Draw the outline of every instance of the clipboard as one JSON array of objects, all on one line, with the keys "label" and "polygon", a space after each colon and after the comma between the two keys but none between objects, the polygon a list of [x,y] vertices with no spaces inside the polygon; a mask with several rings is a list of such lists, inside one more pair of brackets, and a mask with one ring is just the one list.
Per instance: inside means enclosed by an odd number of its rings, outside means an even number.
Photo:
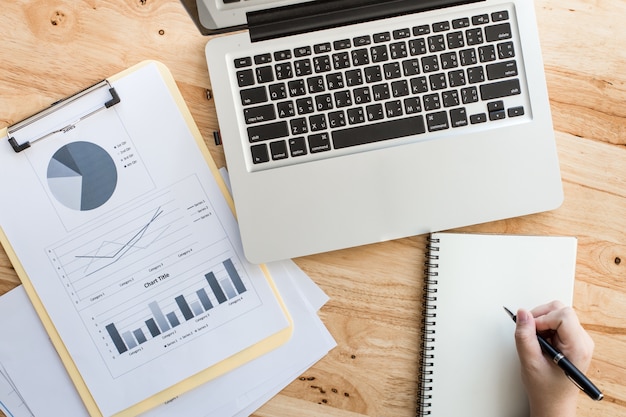
[{"label": "clipboard", "polygon": [[[243,282],[230,258],[222,262],[228,273],[228,279],[223,279],[220,283],[224,300],[220,301],[218,292],[214,293],[219,299],[212,298],[216,308],[212,310],[205,302],[210,303],[206,294],[212,290],[220,291],[212,285],[217,282],[212,271],[205,276],[210,285],[205,289],[196,290],[199,299],[192,303],[181,295],[175,299],[184,317],[177,320],[203,320],[215,311],[226,311],[226,307],[218,310],[222,305],[236,305],[240,301],[245,304],[247,294],[257,290],[257,298],[262,296],[260,287],[267,286],[276,303],[277,307],[286,322],[281,325],[277,325],[271,334],[240,350],[232,352],[217,362],[163,389],[153,393],[127,407],[113,412],[103,410],[103,403],[99,403],[88,383],[81,373],[76,359],[71,353],[48,310],[52,306],[46,305],[18,254],[8,234],[0,227],[0,242],[4,248],[54,345],[88,411],[91,416],[111,416],[122,417],[140,414],[179,395],[221,375],[276,348],[289,340],[293,331],[293,322],[265,265],[238,265],[242,277],[250,267],[254,272],[257,268],[266,282]],[[96,114],[118,108],[128,95],[133,93],[128,81],[130,77],[159,79],[163,86],[155,85],[156,90],[166,88],[178,112],[176,116],[182,118],[185,125],[210,173],[218,193],[209,195],[223,202],[234,219],[235,208],[231,197],[181,95],[169,70],[161,63],[154,61],[145,61],[80,92],[69,98],[56,103],[49,108],[0,132],[0,138],[5,137],[15,155],[21,159],[23,163],[34,165],[32,161],[27,161],[24,155],[40,146],[45,142],[53,140],[52,136],[69,132]],[[134,352],[138,353],[147,340],[141,341],[140,335],[146,340],[146,335],[141,332],[134,333],[135,338],[131,340],[123,338],[112,323],[104,330],[99,330],[103,334],[112,336],[107,344],[110,350],[119,352],[120,357],[132,351],[131,341],[136,343]],[[78,214],[100,209],[100,206],[91,208],[99,203],[104,197],[91,198],[90,202],[71,200],[63,200],[62,193],[56,203],[66,204]],[[125,126],[127,134],[131,135],[146,125],[150,115],[137,108],[137,119],[145,119],[133,126]],[[58,162],[68,162],[60,157],[53,157],[48,168],[48,175],[58,169],[68,169],[69,163],[59,166]],[[130,154],[122,153],[118,162],[131,167],[142,163],[141,158],[125,158]],[[156,336],[152,331],[162,331],[161,323],[157,326],[154,320],[145,320],[154,340],[159,336],[165,337],[165,331]],[[198,214],[190,207],[194,221],[202,222],[206,213],[201,205]],[[144,286],[159,285],[159,279],[167,275],[155,265],[156,283],[148,285],[151,281],[145,281]],[[85,224],[73,224],[70,219],[62,226],[71,231],[85,228]],[[54,121],[47,123],[40,122],[50,120],[51,115],[58,115],[58,111],[71,114],[71,116],[56,117]],[[138,190],[151,198],[155,194],[150,190]],[[129,211],[129,204],[122,202],[120,204],[121,209]],[[207,185],[199,180],[200,189],[206,192]],[[174,349],[183,349],[190,344],[181,339],[182,346]],[[169,334],[175,334],[175,327],[170,320],[171,329]],[[190,256],[181,250],[177,255],[181,257]],[[162,123],[162,120],[150,120],[150,124]],[[227,224],[229,220],[220,217],[219,221]],[[245,263],[242,254],[238,259],[241,264]],[[235,240],[239,238],[231,233],[228,237]],[[4,220],[5,215],[0,212],[0,223]],[[235,248],[232,258],[237,258],[237,248]],[[158,323],[157,311],[151,309]],[[154,183],[158,183],[159,179],[147,178]],[[153,301],[150,306],[158,309],[158,305]],[[190,341],[194,336],[190,330],[188,337]],[[265,314],[276,317],[276,312]],[[50,200],[55,197],[54,193],[49,194]],[[153,126],[152,133],[159,131]],[[90,152],[94,149],[86,149],[85,154]],[[185,181],[195,184],[194,179]],[[225,288],[224,283],[228,284],[231,288]],[[214,205],[213,210],[218,213],[220,207],[216,210]],[[219,206],[220,202],[210,202]],[[152,98],[145,98],[145,103]],[[133,200],[140,200],[141,195]],[[62,216],[58,216],[63,224]],[[104,185],[108,184],[105,177]],[[53,184],[54,176],[49,185]],[[74,152],[78,149],[68,149]],[[139,234],[134,234],[135,240]],[[196,247],[190,247],[191,252]],[[245,314],[251,314],[252,309]],[[202,330],[199,324],[196,328]],[[150,91],[143,91],[149,95]],[[159,149],[152,149],[153,153]],[[168,315],[167,320],[173,317]],[[114,224],[114,219],[109,224]],[[99,230],[104,230],[101,225]],[[236,242],[234,246],[241,244]],[[236,288],[232,289],[232,283]],[[93,302],[99,302],[96,298]],[[204,293],[204,298],[200,297]]]}]

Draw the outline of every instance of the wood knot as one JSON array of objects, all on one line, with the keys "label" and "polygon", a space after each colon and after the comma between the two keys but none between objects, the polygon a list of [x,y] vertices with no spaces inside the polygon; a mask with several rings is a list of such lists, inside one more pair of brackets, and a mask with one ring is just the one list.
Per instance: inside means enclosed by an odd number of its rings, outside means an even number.
[{"label": "wood knot", "polygon": [[66,16],[65,15],[62,11],[57,11],[59,10],[55,11],[50,21],[53,26],[57,26],[61,24],[62,24],[65,19]]}]

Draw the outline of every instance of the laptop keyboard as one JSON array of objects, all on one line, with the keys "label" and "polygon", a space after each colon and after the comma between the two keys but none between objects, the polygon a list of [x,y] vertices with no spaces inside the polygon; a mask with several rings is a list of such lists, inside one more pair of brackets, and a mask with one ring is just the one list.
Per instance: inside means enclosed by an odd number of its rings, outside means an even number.
[{"label": "laptop keyboard", "polygon": [[507,9],[396,29],[370,34],[365,34],[235,58],[233,63],[241,102],[241,112],[246,129],[252,163],[259,166],[270,167],[277,163],[298,163],[326,157],[342,150],[363,150],[368,146],[421,135],[424,139],[443,131],[470,129],[483,125],[496,124],[525,114],[527,105],[522,93],[522,78],[515,24]]}]

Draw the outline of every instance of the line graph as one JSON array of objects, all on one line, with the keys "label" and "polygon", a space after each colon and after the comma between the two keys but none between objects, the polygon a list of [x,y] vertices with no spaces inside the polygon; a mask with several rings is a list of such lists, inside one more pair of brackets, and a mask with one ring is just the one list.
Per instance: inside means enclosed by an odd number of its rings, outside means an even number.
[{"label": "line graph", "polygon": [[150,201],[118,214],[88,233],[76,237],[52,249],[53,260],[70,295],[78,305],[123,291],[132,283],[177,260],[178,254],[196,246],[197,242],[187,212],[170,193],[163,193]]},{"label": "line graph", "polygon": [[69,297],[79,311],[90,311],[115,308],[110,305],[125,304],[132,305],[145,294],[149,294],[155,286],[162,287],[163,283],[174,282],[181,276],[189,273],[190,265],[195,265],[216,257],[230,257],[229,240],[206,195],[196,176],[189,176],[159,191],[142,197],[132,204],[108,213],[96,222],[47,248],[47,255]]},{"label": "line graph", "polygon": [[154,213],[148,222],[143,226],[127,241],[123,243],[112,241],[103,241],[94,254],[88,255],[76,255],[76,258],[89,260],[83,271],[85,276],[89,276],[119,261],[125,255],[134,249],[147,249],[155,242],[166,233],[170,225],[161,228],[153,239],[147,242],[143,242],[149,231],[156,220],[164,213],[160,206]]}]

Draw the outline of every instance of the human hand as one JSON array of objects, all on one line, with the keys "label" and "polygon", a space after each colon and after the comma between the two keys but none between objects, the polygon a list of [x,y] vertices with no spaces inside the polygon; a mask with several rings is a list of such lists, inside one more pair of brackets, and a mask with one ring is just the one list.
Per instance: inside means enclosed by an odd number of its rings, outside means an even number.
[{"label": "human hand", "polygon": [[531,409],[531,417],[573,417],[576,413],[576,402],[579,390],[566,376],[563,371],[548,358],[542,352],[536,336],[537,332],[543,336],[550,344],[560,351],[581,371],[585,372],[590,364],[594,346],[593,340],[582,327],[574,310],[557,301],[539,306],[530,311],[520,309],[517,313],[515,336],[516,345],[521,364],[522,379],[526,389]]}]

